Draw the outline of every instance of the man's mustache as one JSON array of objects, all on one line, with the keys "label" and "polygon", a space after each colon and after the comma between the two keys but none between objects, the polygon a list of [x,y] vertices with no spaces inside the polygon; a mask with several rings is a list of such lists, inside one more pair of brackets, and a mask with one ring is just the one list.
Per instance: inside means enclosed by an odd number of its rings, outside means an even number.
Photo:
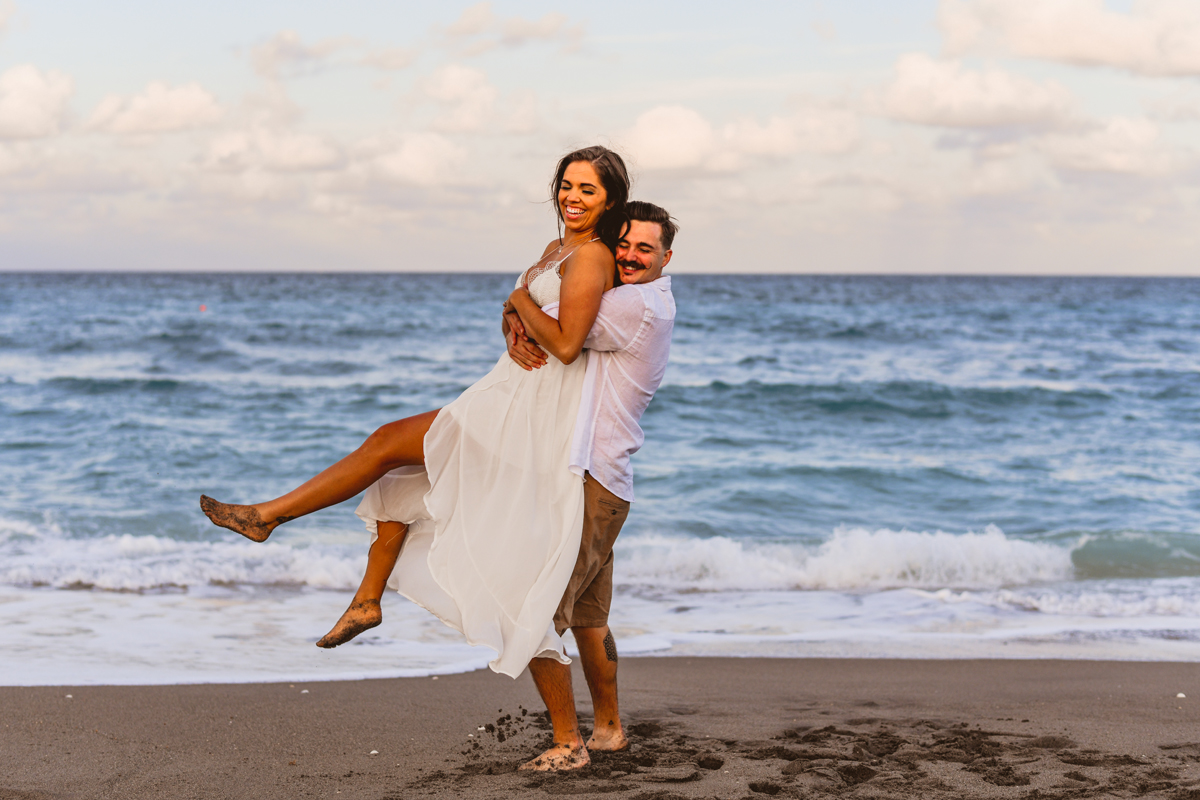
[{"label": "man's mustache", "polygon": [[648,267],[640,264],[639,262],[627,260],[617,260],[616,262],[618,266],[630,269],[635,269],[639,270],[648,269]]}]

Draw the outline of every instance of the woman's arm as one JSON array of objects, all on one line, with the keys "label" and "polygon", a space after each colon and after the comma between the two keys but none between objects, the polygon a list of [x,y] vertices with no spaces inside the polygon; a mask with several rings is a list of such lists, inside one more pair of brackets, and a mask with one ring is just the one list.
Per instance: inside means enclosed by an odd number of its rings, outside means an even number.
[{"label": "woman's arm", "polygon": [[567,265],[560,291],[559,320],[547,315],[534,303],[527,290],[518,287],[510,296],[509,300],[523,322],[528,336],[533,339],[545,350],[566,364],[572,363],[582,351],[584,342],[598,314],[602,294],[611,287],[614,273],[614,261],[611,252],[597,241],[584,246],[573,255]]}]

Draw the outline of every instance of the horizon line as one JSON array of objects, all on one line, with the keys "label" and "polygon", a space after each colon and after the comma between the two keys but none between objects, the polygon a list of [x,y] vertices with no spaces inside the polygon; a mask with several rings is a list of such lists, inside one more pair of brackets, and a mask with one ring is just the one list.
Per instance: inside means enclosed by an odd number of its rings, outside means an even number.
[{"label": "horizon line", "polygon": [[[747,271],[727,272],[707,271],[669,272],[665,277],[711,276],[717,277],[785,277],[876,278],[946,278],[1111,279],[1200,280],[1200,273],[1193,275],[1182,275],[1167,273],[1146,274],[1102,273],[944,272],[767,272]],[[285,275],[368,275],[385,276],[396,275],[499,276],[512,275],[511,271],[503,270],[472,271],[462,270],[303,270],[269,269],[242,270],[224,269],[201,270],[195,269],[9,269],[0,267],[0,275]]]}]

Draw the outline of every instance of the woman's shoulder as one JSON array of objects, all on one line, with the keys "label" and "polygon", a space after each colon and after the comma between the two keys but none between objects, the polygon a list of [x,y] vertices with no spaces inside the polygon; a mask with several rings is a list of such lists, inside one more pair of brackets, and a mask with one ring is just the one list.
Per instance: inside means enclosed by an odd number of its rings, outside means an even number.
[{"label": "woman's shoulder", "polygon": [[573,254],[574,259],[592,261],[598,261],[610,264],[615,263],[615,259],[611,250],[597,238],[580,246]]},{"label": "woman's shoulder", "polygon": [[561,274],[565,281],[569,275],[574,282],[580,280],[590,283],[595,280],[603,283],[603,291],[612,288],[615,278],[615,260],[613,254],[606,245],[597,240],[582,245],[571,254],[561,267]]}]

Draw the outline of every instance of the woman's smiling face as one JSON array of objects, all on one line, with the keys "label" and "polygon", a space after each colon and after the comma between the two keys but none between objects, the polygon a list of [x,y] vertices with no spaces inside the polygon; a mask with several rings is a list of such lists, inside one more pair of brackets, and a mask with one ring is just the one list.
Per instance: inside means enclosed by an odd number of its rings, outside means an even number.
[{"label": "woman's smiling face", "polygon": [[588,161],[576,161],[567,166],[558,190],[558,200],[559,208],[566,230],[577,232],[594,229],[609,206],[606,191],[595,168]]}]

